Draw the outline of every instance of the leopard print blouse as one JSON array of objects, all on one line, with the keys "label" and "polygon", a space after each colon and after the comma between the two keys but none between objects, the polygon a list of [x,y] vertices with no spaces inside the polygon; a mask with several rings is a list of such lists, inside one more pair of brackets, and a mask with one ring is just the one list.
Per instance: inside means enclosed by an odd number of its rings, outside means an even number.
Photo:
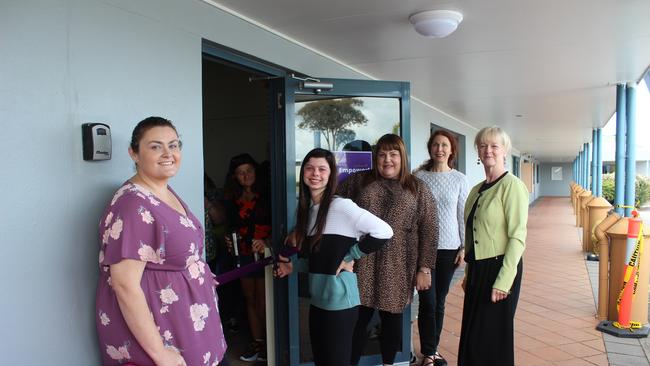
[{"label": "leopard print blouse", "polygon": [[370,172],[363,172],[352,175],[339,185],[337,195],[351,199],[360,206],[387,222],[393,229],[394,235],[381,250],[362,258],[355,264],[362,305],[393,313],[402,313],[407,304],[411,303],[415,282],[416,272],[419,267],[434,268],[435,263],[439,229],[438,222],[437,206],[433,197],[426,185],[417,178],[417,195],[403,188],[397,180],[379,179],[363,187],[364,175]]}]

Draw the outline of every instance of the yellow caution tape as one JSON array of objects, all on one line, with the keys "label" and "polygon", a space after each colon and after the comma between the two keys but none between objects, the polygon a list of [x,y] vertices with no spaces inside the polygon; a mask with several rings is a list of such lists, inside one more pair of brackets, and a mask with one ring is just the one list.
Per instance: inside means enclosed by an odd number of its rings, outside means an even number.
[{"label": "yellow caution tape", "polygon": [[[630,261],[627,265],[625,271],[623,285],[621,290],[617,298],[617,311],[620,311],[620,302],[626,285],[630,279],[630,272],[636,267],[632,297],[633,299],[636,294],[638,285],[640,260],[643,249],[644,236],[643,233],[643,221],[641,221],[637,240],[634,251],[630,259]],[[642,323],[635,321],[630,321],[630,327],[624,327],[616,321],[611,324],[620,329],[638,329],[642,328]]]}]

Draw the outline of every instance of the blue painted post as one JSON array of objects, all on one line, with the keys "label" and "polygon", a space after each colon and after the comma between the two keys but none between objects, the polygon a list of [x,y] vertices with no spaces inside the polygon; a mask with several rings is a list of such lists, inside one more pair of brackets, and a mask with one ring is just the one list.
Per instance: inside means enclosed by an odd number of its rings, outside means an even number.
[{"label": "blue painted post", "polygon": [[602,174],[603,169],[602,150],[603,145],[602,140],[602,129],[598,128],[596,131],[596,138],[597,142],[596,157],[597,164],[596,165],[596,183],[597,181],[596,196],[601,198],[603,194],[602,191],[602,183],[603,179]]},{"label": "blue painted post", "polygon": [[582,162],[583,158],[582,146],[581,149],[578,154],[577,161],[577,170],[578,184],[583,188],[584,188],[583,183],[583,176],[582,174],[583,166]]},{"label": "blue painted post", "polygon": [[591,172],[591,187],[592,195],[595,197],[597,193],[597,154],[598,143],[596,129],[592,129],[592,149]]},{"label": "blue painted post", "polygon": [[621,207],[624,203],[625,167],[625,157],[626,105],[625,84],[617,84],[616,103],[616,141],[615,164],[615,196],[614,200],[615,212],[620,215],[624,215],[624,211]]},{"label": "blue painted post", "polygon": [[581,186],[586,190],[587,188],[585,182],[585,148],[584,143],[581,150],[580,168]]},{"label": "blue painted post", "polygon": [[585,184],[584,186],[586,190],[590,189],[589,179],[590,173],[590,143],[584,143],[584,153],[585,157],[584,166],[584,180]]},{"label": "blue painted post", "polygon": [[[636,86],[632,85],[628,85],[626,88],[626,154],[625,173],[625,205],[630,206],[635,206],[635,191],[636,169]],[[631,214],[632,209],[626,207],[625,211],[625,215],[629,217]]]},{"label": "blue painted post", "polygon": [[577,173],[576,169],[577,163],[577,158],[578,157],[574,158],[572,167],[573,169],[573,181],[577,183]]}]

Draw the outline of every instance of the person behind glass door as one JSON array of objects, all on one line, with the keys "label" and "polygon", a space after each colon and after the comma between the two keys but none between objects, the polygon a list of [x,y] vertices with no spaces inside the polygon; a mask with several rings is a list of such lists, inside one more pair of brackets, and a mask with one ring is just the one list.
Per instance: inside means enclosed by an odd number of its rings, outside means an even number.
[{"label": "person behind glass door", "polygon": [[[309,331],[315,366],[345,366],[350,360],[352,337],[358,314],[359,297],[356,276],[352,271],[354,260],[380,249],[393,234],[392,230],[388,224],[364,209],[360,208],[350,200],[335,196],[337,181],[337,170],[333,154],[328,150],[317,148],[310,151],[303,160],[300,171],[299,194],[296,226],[290,240],[301,247],[302,257],[306,256],[309,275],[310,307],[309,316]],[[282,263],[285,258],[281,256],[281,261],[275,276],[284,277],[293,270],[291,263]]]},{"label": "person behind glass door", "polygon": [[448,364],[437,350],[439,343],[444,319],[445,301],[455,269],[460,265],[464,252],[465,225],[464,220],[464,207],[468,192],[468,183],[465,175],[454,169],[454,162],[458,155],[458,149],[455,137],[449,132],[442,130],[437,130],[430,137],[427,143],[430,159],[417,169],[415,175],[426,183],[436,201],[440,226],[435,268],[431,270],[432,276],[432,287],[426,290],[419,291],[419,297],[418,326],[421,352],[423,356],[421,366],[443,366]]},{"label": "person behind glass door", "polygon": [[[252,263],[263,255],[267,240],[269,240],[271,227],[270,204],[267,187],[263,187],[259,167],[255,160],[248,154],[244,153],[233,157],[230,162],[224,188],[225,204],[230,229],[238,238],[237,248],[233,248],[232,235],[226,235],[226,241],[232,253],[238,255],[239,264],[243,266]],[[240,281],[246,302],[247,317],[251,334],[253,338],[248,347],[239,358],[244,361],[266,361],[265,326],[265,294],[264,271],[259,270],[241,278]]]},{"label": "person behind glass door", "polygon": [[181,144],[176,129],[169,120],[159,117],[149,117],[138,123],[133,131],[129,153],[136,166],[136,173],[117,190],[105,210],[99,225],[99,237],[101,244],[99,255],[100,272],[96,294],[96,323],[103,365],[154,365],[158,366],[215,365],[220,364],[226,349],[214,288],[213,275],[202,258],[204,235],[200,220],[190,212],[188,207],[167,183],[176,174],[181,164]]},{"label": "person behind glass door", "polygon": [[435,267],[435,262],[438,234],[438,218],[435,201],[426,185],[409,172],[405,145],[399,136],[387,133],[378,140],[373,156],[374,162],[372,170],[353,174],[341,183],[337,191],[342,197],[350,198],[361,207],[389,223],[395,234],[383,249],[359,260],[355,266],[359,279],[361,302],[358,321],[355,330],[351,361],[351,365],[358,365],[367,337],[366,328],[376,310],[378,309],[381,322],[380,345],[383,363],[388,365],[393,364],[396,354],[402,347],[402,321],[404,308],[411,302],[414,285],[418,291],[431,287],[431,269]]},{"label": "person behind glass door", "polygon": [[465,239],[466,247],[465,260],[467,264],[462,285],[465,292],[458,358],[458,366],[491,365],[514,366],[514,318],[520,291],[523,265],[522,260],[527,232],[528,202],[529,196],[527,188],[520,179],[506,171],[505,162],[510,150],[510,140],[508,135],[498,127],[486,127],[479,131],[475,139],[475,145],[486,176],[485,180],[471,189],[465,207],[466,232]]}]

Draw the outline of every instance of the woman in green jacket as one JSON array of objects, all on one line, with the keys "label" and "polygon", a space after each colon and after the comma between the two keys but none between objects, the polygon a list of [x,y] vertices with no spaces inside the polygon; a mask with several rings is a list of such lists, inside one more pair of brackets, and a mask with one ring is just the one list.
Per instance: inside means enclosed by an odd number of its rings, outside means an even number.
[{"label": "woman in green jacket", "polygon": [[510,139],[504,131],[497,127],[488,127],[480,130],[475,139],[475,145],[487,179],[475,186],[470,192],[467,199],[465,209],[466,232],[465,239],[465,259],[467,263],[463,286],[465,293],[458,361],[458,366],[487,365],[498,365],[503,366],[514,365],[514,317],[519,295],[522,273],[522,255],[525,248],[526,230],[528,211],[528,191],[523,182],[506,171],[505,162],[510,150]]}]

